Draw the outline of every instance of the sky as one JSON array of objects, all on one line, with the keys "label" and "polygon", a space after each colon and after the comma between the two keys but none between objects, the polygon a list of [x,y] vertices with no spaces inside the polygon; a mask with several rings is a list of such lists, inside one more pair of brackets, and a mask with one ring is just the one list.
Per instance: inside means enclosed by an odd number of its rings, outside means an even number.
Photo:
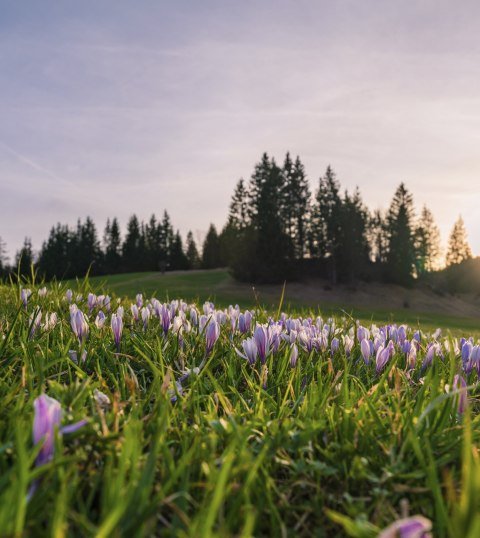
[{"label": "sky", "polygon": [[0,0],[0,231],[11,259],[27,235],[37,250],[55,222],[74,224],[78,217],[92,216],[102,234],[107,217],[118,216],[123,228],[132,212],[144,220],[167,209],[175,226],[185,235],[190,228],[199,239],[212,222],[221,228],[226,219],[230,197],[239,177],[249,178],[256,162],[265,151],[281,162],[287,150],[303,159],[313,191],[329,163],[334,168],[343,187],[351,190],[358,185],[369,208],[387,208],[397,185],[403,180],[412,192],[418,209],[426,203],[434,214],[445,243],[456,217],[463,215],[474,255],[480,253],[480,2],[432,1],[405,2],[384,0],[200,1],[54,1]]}]

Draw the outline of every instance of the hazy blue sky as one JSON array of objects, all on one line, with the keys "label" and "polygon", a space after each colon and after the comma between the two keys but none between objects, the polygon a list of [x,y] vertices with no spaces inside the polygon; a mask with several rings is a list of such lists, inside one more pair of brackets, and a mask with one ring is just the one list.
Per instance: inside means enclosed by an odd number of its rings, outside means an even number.
[{"label": "hazy blue sky", "polygon": [[247,177],[264,150],[281,160],[287,150],[302,157],[313,187],[330,162],[344,186],[351,189],[358,184],[369,207],[387,207],[397,183],[403,180],[413,192],[418,206],[426,202],[434,213],[445,240],[457,215],[463,214],[474,253],[480,254],[480,2],[454,1],[236,1],[38,1],[0,0],[0,232],[12,255],[27,234],[38,248],[55,221],[74,223],[78,216],[92,215],[102,231],[107,216],[118,215],[123,226],[133,211],[143,218],[167,208],[180,231],[205,232],[210,221],[222,226],[233,187],[239,176]]}]

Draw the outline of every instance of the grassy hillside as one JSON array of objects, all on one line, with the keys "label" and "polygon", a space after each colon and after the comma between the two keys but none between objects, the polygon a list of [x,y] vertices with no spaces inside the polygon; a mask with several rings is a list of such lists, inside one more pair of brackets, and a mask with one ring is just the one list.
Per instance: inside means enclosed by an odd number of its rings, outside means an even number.
[{"label": "grassy hillside", "polygon": [[[252,286],[235,282],[226,269],[219,270],[174,272],[170,273],[149,272],[122,274],[90,278],[91,288],[112,292],[121,297],[134,298],[136,293],[141,292],[148,297],[154,296],[161,300],[180,297],[186,300],[202,302],[208,299],[223,307],[232,304],[238,304],[243,308],[260,305],[276,312],[282,299],[283,286]],[[461,306],[454,314],[446,309],[450,298],[442,300],[437,299],[438,304],[429,305],[428,311],[420,306],[407,308],[390,307],[389,295],[394,294],[394,288],[384,287],[384,298],[372,297],[369,301],[367,285],[367,296],[360,301],[355,293],[339,293],[334,290],[321,293],[319,298],[315,292],[321,291],[321,283],[308,285],[298,284],[286,286],[282,307],[286,309],[314,309],[324,315],[337,315],[348,314],[363,321],[384,322],[393,321],[432,328],[441,327],[450,329],[454,332],[463,330],[477,333],[480,329],[480,317],[475,315],[462,315]],[[418,292],[409,290],[410,297]]]}]

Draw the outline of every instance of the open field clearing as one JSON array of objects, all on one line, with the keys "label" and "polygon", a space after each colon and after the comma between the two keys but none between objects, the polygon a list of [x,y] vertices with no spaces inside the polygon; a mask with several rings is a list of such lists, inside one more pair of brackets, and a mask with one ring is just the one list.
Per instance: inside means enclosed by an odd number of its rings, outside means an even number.
[{"label": "open field clearing", "polygon": [[[480,531],[480,464],[476,447],[480,438],[477,382],[480,365],[480,346],[467,329],[458,337],[399,324],[375,325],[354,319],[252,309],[217,308],[211,303],[200,304],[139,295],[130,300],[57,286],[53,289],[4,286],[0,288],[0,391],[3,404],[0,413],[0,530],[7,536],[312,536],[426,536],[432,526],[434,536],[477,537]],[[116,294],[127,295],[129,283],[114,280],[109,283]],[[176,292],[183,284],[178,274]]]}]

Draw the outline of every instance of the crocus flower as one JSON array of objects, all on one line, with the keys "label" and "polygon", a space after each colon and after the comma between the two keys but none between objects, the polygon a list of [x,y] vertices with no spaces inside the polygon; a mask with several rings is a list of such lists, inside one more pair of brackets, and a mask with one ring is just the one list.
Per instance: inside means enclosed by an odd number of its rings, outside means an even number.
[{"label": "crocus flower", "polygon": [[238,321],[238,328],[241,334],[245,334],[249,332],[251,329],[252,315],[250,311],[247,310],[243,313],[239,314]]},{"label": "crocus flower", "polygon": [[97,299],[97,298],[95,294],[91,293],[89,293],[88,296],[87,303],[89,310],[90,314],[96,305]]},{"label": "crocus flower", "polygon": [[99,329],[103,328],[105,324],[106,318],[105,314],[100,310],[97,315],[95,320],[95,324],[98,329]]},{"label": "crocus flower", "polygon": [[[69,350],[68,353],[70,359],[76,364],[78,364],[78,355],[76,351],[74,350]],[[87,356],[87,350],[84,349],[82,352],[81,358],[81,362],[84,363],[85,363]]]},{"label": "crocus flower", "polygon": [[206,345],[206,355],[209,355],[212,350],[215,343],[218,339],[220,334],[220,326],[216,320],[211,320],[208,324],[205,331]]},{"label": "crocus flower", "polygon": [[350,335],[346,335],[343,337],[343,341],[345,353],[347,357],[350,357],[352,349],[354,345],[354,339],[349,336]]},{"label": "crocus flower", "polygon": [[243,353],[237,350],[236,351],[239,356],[247,360],[250,365],[254,365],[257,359],[258,351],[256,342],[254,338],[248,338],[242,342]]},{"label": "crocus flower", "polygon": [[29,337],[31,340],[34,336],[36,331],[40,328],[41,324],[42,317],[42,313],[40,309],[37,310],[37,311],[31,314],[29,319],[30,325],[30,330]]},{"label": "crocus flower", "polygon": [[253,337],[257,346],[258,354],[262,364],[264,364],[269,353],[269,340],[268,329],[262,325],[258,325],[255,329]]},{"label": "crocus flower", "polygon": [[120,315],[113,313],[111,320],[111,327],[115,343],[118,351],[120,350],[120,344],[123,328],[123,320]]},{"label": "crocus flower", "polygon": [[38,290],[38,296],[40,297],[44,297],[46,296],[48,292],[46,287],[44,286]]},{"label": "crocus flower", "polygon": [[141,311],[141,315],[143,323],[144,330],[146,330],[148,325],[148,323],[150,316],[150,311],[148,308],[144,307],[142,307]]},{"label": "crocus flower", "polygon": [[293,344],[291,348],[290,357],[290,365],[293,369],[295,367],[297,362],[298,356],[298,349],[296,345],[297,344]]},{"label": "crocus flower", "polygon": [[27,307],[29,297],[31,296],[32,292],[31,290],[26,288],[22,288],[20,293],[21,299],[22,302],[25,308]]},{"label": "crocus flower", "polygon": [[[54,440],[55,430],[59,428],[62,416],[61,404],[56,400],[44,394],[34,400],[33,439],[34,445],[42,444],[36,460],[36,465],[42,465],[50,461],[54,454]],[[87,423],[86,419],[60,429],[58,433],[71,433],[76,431]]]},{"label": "crocus flower", "polygon": [[453,388],[458,390],[458,412],[460,415],[464,413],[468,403],[467,384],[464,378],[459,375],[455,375],[453,382]]},{"label": "crocus flower", "polygon": [[372,355],[370,343],[370,341],[366,339],[362,339],[361,342],[361,351],[365,364],[369,364],[371,355]]},{"label": "crocus flower", "polygon": [[412,345],[408,353],[407,358],[407,368],[411,370],[413,370],[415,367],[417,355],[417,350],[416,346]]},{"label": "crocus flower", "polygon": [[158,310],[156,308],[157,315],[159,316],[160,320],[163,330],[165,336],[167,335],[171,322],[171,313],[169,308],[164,304],[162,304]]},{"label": "crocus flower", "polygon": [[68,289],[65,294],[65,298],[67,301],[67,302],[71,303],[73,297],[73,293],[71,289]]},{"label": "crocus flower", "polygon": [[376,369],[377,373],[380,373],[384,368],[390,358],[391,355],[390,346],[384,347],[383,346],[378,349],[376,357]]},{"label": "crocus flower", "polygon": [[137,305],[136,304],[132,304],[130,310],[131,308],[131,313],[134,320],[136,323],[139,319],[139,309]]},{"label": "crocus flower", "polygon": [[73,332],[78,339],[81,344],[84,341],[88,335],[89,330],[89,326],[86,318],[82,311],[75,307],[76,308],[71,308],[71,325]]},{"label": "crocus flower", "polygon": [[100,408],[105,410],[106,409],[110,406],[111,402],[109,397],[104,393],[97,389],[94,389],[93,396],[95,400],[95,401]]},{"label": "crocus flower", "polygon": [[379,534],[378,538],[431,538],[430,532],[432,528],[432,522],[423,516],[413,516],[398,520],[385,529]]},{"label": "crocus flower", "polygon": [[338,337],[337,339],[336,337],[332,339],[331,344],[331,351],[332,355],[336,355],[334,354],[338,351],[340,343]]},{"label": "crocus flower", "polygon": [[142,294],[137,294],[136,297],[136,305],[139,309],[142,308],[143,304],[143,298]]}]

